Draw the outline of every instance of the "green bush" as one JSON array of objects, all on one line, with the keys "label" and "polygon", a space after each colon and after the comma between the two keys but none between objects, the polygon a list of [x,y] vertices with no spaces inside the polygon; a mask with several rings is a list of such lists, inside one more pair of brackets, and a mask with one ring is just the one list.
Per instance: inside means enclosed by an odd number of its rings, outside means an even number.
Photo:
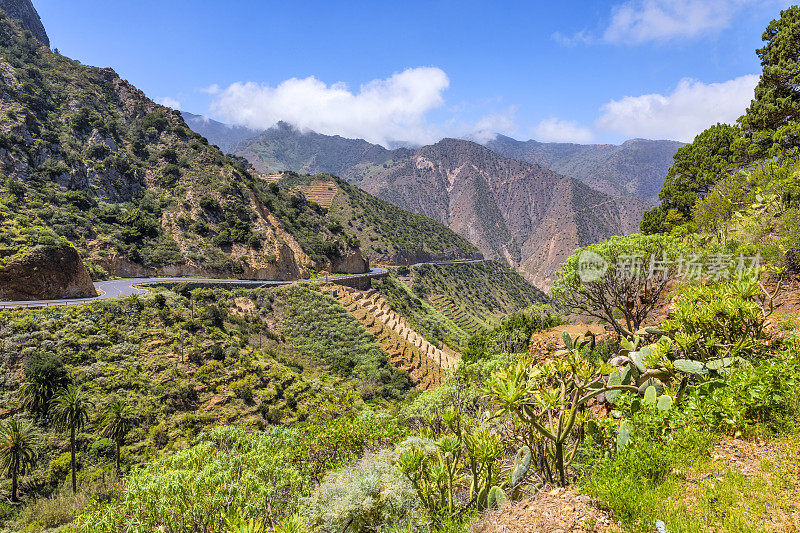
[{"label": "green bush", "polygon": [[115,444],[113,440],[106,438],[102,438],[93,442],[89,450],[89,454],[93,457],[100,460],[106,460],[113,459],[115,455]]},{"label": "green bush", "polygon": [[147,464],[127,477],[118,497],[109,503],[93,503],[76,518],[72,531],[93,532],[147,532],[162,529],[176,533],[196,531],[222,531],[228,514],[237,510],[246,518],[260,519],[265,516],[291,514],[294,491],[300,486],[301,480],[291,461],[291,452],[298,445],[297,432],[274,426],[259,434],[247,434],[241,429],[230,427],[216,427],[202,434],[190,448]]},{"label": "green bush", "polygon": [[746,276],[738,280],[710,285],[695,285],[684,288],[679,294],[673,318],[661,325],[663,329],[675,331],[674,339],[690,359],[705,361],[727,357],[743,357],[751,359],[764,351],[764,326],[767,318],[772,312],[770,297],[752,276]]},{"label": "green bush", "polygon": [[794,344],[791,348],[774,357],[754,365],[744,364],[734,370],[723,383],[713,382],[698,386],[686,399],[686,410],[703,424],[716,431],[736,435],[762,435],[780,430],[787,430],[796,424],[800,406],[796,388],[800,385],[800,367],[797,348]]}]

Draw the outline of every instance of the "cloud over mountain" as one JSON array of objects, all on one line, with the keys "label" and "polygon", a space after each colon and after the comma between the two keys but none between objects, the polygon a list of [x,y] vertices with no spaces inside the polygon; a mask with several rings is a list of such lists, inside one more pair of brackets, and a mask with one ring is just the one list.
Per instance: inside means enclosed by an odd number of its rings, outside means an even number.
[{"label": "cloud over mountain", "polygon": [[758,75],[747,75],[719,83],[705,83],[688,78],[680,81],[675,89],[669,94],[649,94],[638,96],[628,96],[606,103],[601,109],[601,114],[596,124],[599,129],[611,131],[630,137],[637,137],[670,139],[689,142],[699,133],[712,124],[719,122],[732,123],[743,113],[753,97],[755,87],[758,81]]},{"label": "cloud over mountain", "polygon": [[383,144],[398,140],[426,141],[432,129],[426,118],[429,112],[442,106],[444,102],[443,93],[450,83],[445,71],[432,67],[409,68],[384,79],[373,80],[360,86],[356,92],[342,83],[328,84],[314,77],[288,79],[274,87],[253,82],[238,82],[218,91],[212,106],[212,111],[227,121],[257,129],[265,129],[282,120],[301,128],[328,134],[338,134],[346,137],[363,138],[371,142]]},{"label": "cloud over mountain", "polygon": [[430,120],[431,113],[442,108],[445,102],[444,93],[451,83],[445,71],[435,67],[410,68],[384,79],[376,79],[363,84],[355,91],[342,82],[327,84],[314,76],[288,79],[275,86],[251,82],[236,82],[224,89],[214,85],[203,90],[215,96],[210,111],[215,116],[227,122],[255,129],[267,129],[282,120],[300,129],[350,138],[359,138],[388,147],[396,143],[427,144],[448,136],[465,136],[478,139],[487,139],[499,132],[511,134],[517,129],[514,120],[515,107],[492,111],[476,119],[465,120],[460,116],[459,105],[443,112],[445,116],[437,121]]}]

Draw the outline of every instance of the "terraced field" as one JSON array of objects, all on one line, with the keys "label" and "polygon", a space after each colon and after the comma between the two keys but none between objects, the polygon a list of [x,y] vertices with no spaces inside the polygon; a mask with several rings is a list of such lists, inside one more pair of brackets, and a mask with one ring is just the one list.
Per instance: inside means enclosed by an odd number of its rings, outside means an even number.
[{"label": "terraced field", "polygon": [[282,178],[283,174],[281,173],[276,173],[274,174],[262,175],[261,178],[265,181],[269,183],[277,183]]},{"label": "terraced field", "polygon": [[316,203],[326,209],[330,209],[335,197],[339,191],[335,183],[330,180],[313,180],[307,185],[297,187],[309,201]]},{"label": "terraced field", "polygon": [[472,335],[487,327],[486,325],[473,316],[469,315],[456,305],[454,301],[445,295],[437,294],[433,294],[428,299],[432,305],[444,315],[458,325],[464,331]]},{"label": "terraced field", "polygon": [[442,383],[444,375],[443,370],[457,364],[461,355],[446,347],[440,349],[434,346],[407,324],[404,318],[391,309],[388,303],[376,290],[360,291],[347,287],[337,286],[331,288],[331,293],[377,339],[381,348],[388,356],[391,363],[398,368],[407,371],[417,387],[425,390],[433,388]]}]

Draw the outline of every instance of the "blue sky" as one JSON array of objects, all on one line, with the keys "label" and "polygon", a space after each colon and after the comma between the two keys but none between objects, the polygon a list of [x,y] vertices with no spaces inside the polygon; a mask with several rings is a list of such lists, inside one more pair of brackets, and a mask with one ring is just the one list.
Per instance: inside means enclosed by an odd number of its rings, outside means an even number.
[{"label": "blue sky", "polygon": [[749,102],[760,68],[755,52],[766,24],[791,2],[776,0],[490,1],[266,1],[147,0],[112,2],[93,0],[34,0],[54,46],[63,54],[94,66],[111,67],[154,99],[174,107],[253,127],[266,127],[280,119],[324,133],[364,138],[385,144],[400,140],[424,144],[445,136],[471,136],[481,139],[495,132],[547,141],[618,142],[631,137],[689,139],[712,122],[735,120]]}]

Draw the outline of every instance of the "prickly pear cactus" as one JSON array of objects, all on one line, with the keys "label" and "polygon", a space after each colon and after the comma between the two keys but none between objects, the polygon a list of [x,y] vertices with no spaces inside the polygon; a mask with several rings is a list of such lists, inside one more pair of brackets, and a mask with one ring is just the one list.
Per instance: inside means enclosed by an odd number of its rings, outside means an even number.
[{"label": "prickly pear cactus", "polygon": [[489,491],[487,504],[488,508],[496,508],[501,506],[506,503],[508,499],[502,489],[494,485]]},{"label": "prickly pear cactus", "polygon": [[512,486],[515,486],[524,479],[530,469],[531,461],[531,451],[528,446],[524,446],[518,450],[514,461],[512,473]]}]

